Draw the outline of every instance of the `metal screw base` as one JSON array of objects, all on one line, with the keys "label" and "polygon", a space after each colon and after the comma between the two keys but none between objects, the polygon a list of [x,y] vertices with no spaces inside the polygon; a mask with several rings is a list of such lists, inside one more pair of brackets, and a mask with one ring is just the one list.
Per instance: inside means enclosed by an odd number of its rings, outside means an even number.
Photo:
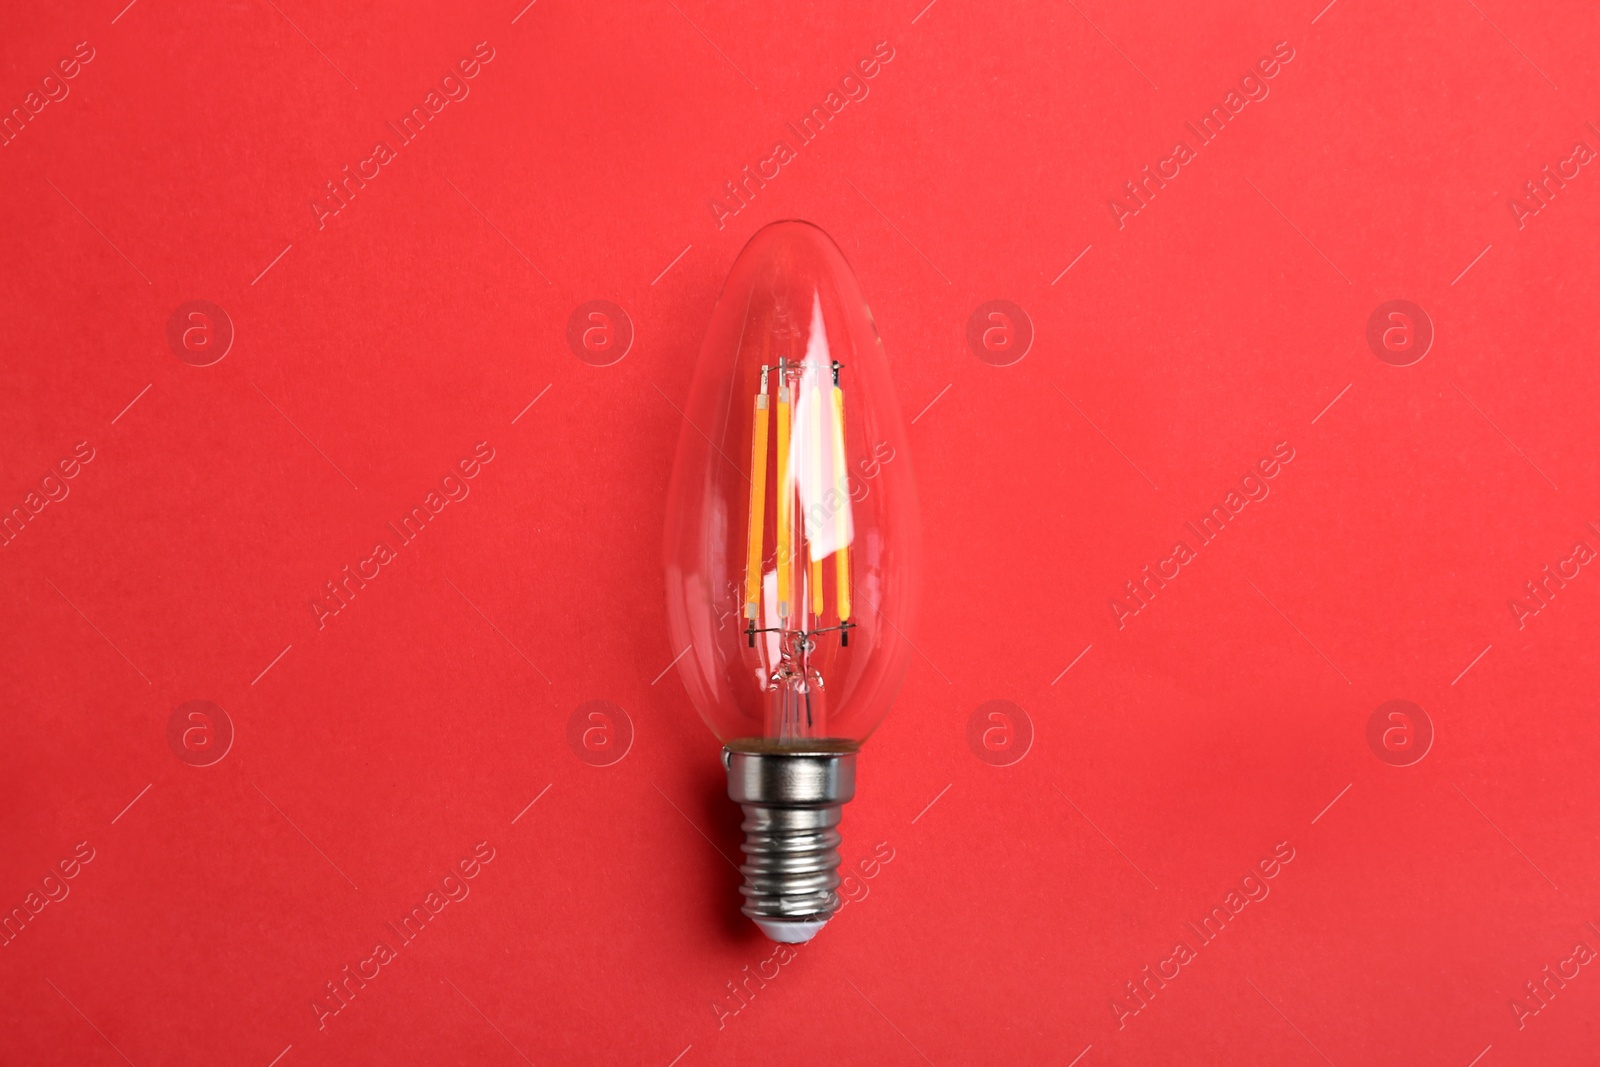
[{"label": "metal screw base", "polygon": [[773,940],[790,943],[808,941],[837,910],[841,806],[854,797],[855,751],[849,742],[822,741],[807,750],[776,749],[768,742],[755,739],[732,742],[723,750],[730,798],[741,805],[744,815],[743,911]]}]

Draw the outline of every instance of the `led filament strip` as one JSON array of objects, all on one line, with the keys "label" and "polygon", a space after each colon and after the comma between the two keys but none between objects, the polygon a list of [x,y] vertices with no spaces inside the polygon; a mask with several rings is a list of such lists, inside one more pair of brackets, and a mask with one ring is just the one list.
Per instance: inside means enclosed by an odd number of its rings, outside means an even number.
[{"label": "led filament strip", "polygon": [[[799,553],[795,541],[795,500],[797,479],[790,477],[791,463],[797,461],[816,470],[831,468],[841,473],[845,470],[844,439],[844,401],[840,379],[841,363],[833,360],[831,398],[834,433],[824,433],[821,404],[810,404],[813,425],[801,440],[814,454],[809,457],[794,457],[795,389],[802,369],[792,360],[780,359],[776,365],[761,366],[760,387],[754,399],[748,546],[744,594],[747,638],[753,648],[756,633],[788,633],[796,606],[794,569]],[[837,629],[843,646],[848,646],[852,612],[849,550],[850,520],[847,502],[831,509],[837,544],[833,557],[837,627],[823,627],[825,603],[824,559],[816,556],[814,538],[803,537],[808,569],[806,586],[813,626],[792,631],[801,639],[801,651],[809,651],[811,635]],[[775,548],[777,627],[760,628],[763,583],[769,431],[773,417],[768,373],[776,370],[778,379],[776,411],[776,513]],[[831,457],[821,454],[831,440]]]}]

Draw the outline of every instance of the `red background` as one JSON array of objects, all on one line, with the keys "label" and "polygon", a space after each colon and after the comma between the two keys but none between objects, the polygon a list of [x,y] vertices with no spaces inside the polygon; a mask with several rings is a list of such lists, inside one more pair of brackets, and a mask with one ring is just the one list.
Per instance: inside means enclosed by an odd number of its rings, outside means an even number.
[{"label": "red background", "polygon": [[[1582,540],[1600,547],[1593,346],[1600,180],[1588,166],[1520,229],[1507,200],[1594,135],[1600,10],[1503,0],[1436,3],[998,4],[747,5],[669,0],[601,9],[563,1],[414,5],[110,3],[12,6],[0,56],[6,110],[85,39],[96,56],[0,155],[3,508],[18,507],[79,440],[96,456],[0,555],[6,743],[0,780],[0,908],[19,908],[80,841],[95,857],[0,952],[0,1062],[21,1064],[770,1063],[1580,1063],[1600,1035],[1600,974],[1586,966],[1522,1024],[1510,1001],[1598,933],[1594,697],[1600,580],[1586,567],[1522,627],[1507,603]],[[737,911],[737,824],[712,741],[668,668],[659,562],[664,489],[692,359],[730,261],[759,225],[790,216],[828,229],[857,269],[891,356],[923,500],[927,568],[918,652],[897,707],[862,754],[860,794],[846,811],[846,863],[891,850],[828,929],[742,1002],[728,988],[772,951]],[[1280,441],[1296,456],[1226,530],[1120,630],[1109,602]],[[1219,137],[1119,230],[1107,203],[1282,40],[1295,55]],[[321,229],[309,203],[482,40],[495,52],[458,100]],[[721,229],[709,201],[883,40],[894,51],[869,88]],[[495,457],[429,528],[321,628],[310,602],[481,441]],[[483,840],[495,851],[470,888],[320,1029],[312,1001]],[[1295,851],[1270,888],[1120,1027],[1112,1001],[1282,841]],[[1367,347],[1367,317],[1391,298],[1420,304],[1437,334],[1420,363],[1392,367]],[[1021,362],[993,367],[966,345],[967,318],[992,298],[1020,304],[1037,334]],[[623,360],[594,367],[567,346],[568,314],[594,298],[625,308],[637,335]],[[1393,767],[1367,745],[1368,717],[1392,698],[1421,706],[1437,736],[1422,762]],[[167,341],[168,317],[195,298],[224,308],[237,335],[220,363],[190,366]],[[192,767],[167,742],[172,710],[193,699],[220,705],[236,734],[220,762]],[[620,763],[590,766],[567,741],[568,717],[590,699],[624,708],[634,739]],[[968,719],[991,699],[1020,706],[1034,734],[1022,761],[996,767],[967,744]]]}]

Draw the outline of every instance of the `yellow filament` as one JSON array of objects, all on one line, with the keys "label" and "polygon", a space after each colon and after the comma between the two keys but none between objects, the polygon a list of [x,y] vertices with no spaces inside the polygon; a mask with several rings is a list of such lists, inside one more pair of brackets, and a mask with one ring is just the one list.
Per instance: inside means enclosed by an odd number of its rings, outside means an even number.
[{"label": "yellow filament", "polygon": [[745,614],[748,619],[756,620],[759,616],[764,538],[765,499],[769,420],[768,395],[764,390],[755,397],[751,470],[751,484],[745,600]]},{"label": "yellow filament", "polygon": [[793,491],[788,479],[789,469],[790,419],[790,391],[785,372],[780,369],[780,378],[777,411],[777,518],[776,541],[777,592],[780,625],[786,624],[790,616],[791,570],[794,553],[792,543],[792,507]]},{"label": "yellow filament", "polygon": [[[825,427],[819,391],[813,394],[814,402],[810,406],[812,413],[812,446],[814,469],[819,472],[827,468],[823,458],[825,443],[824,433]],[[820,621],[825,609],[823,566],[822,558],[816,557],[814,539],[807,538],[811,543],[810,583],[813,615]],[[820,378],[820,374],[814,371],[814,378]]]},{"label": "yellow filament", "polygon": [[834,514],[839,547],[835,554],[835,562],[837,609],[841,624],[850,619],[852,609],[848,543],[849,505],[845,459],[844,406],[842,388],[836,384],[831,391],[836,425],[833,439],[837,489],[845,496]]}]

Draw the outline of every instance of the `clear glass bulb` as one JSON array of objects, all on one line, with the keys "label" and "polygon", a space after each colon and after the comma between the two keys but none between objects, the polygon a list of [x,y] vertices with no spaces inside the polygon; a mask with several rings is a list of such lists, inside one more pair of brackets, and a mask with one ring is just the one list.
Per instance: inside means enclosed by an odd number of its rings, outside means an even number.
[{"label": "clear glass bulb", "polygon": [[757,233],[738,256],[716,307],[687,399],[670,490],[665,548],[669,628],[674,648],[690,647],[678,666],[693,702],[722,741],[762,737],[780,748],[824,739],[860,744],[886,715],[908,666],[918,531],[916,495],[883,345],[854,276],[831,238],[807,222],[775,222]]},{"label": "clear glass bulb", "polygon": [[[920,536],[914,479],[883,345],[856,279],[832,239],[811,224],[788,220],[762,228],[738,255],[718,302],[689,389],[669,493],[665,545],[668,622],[673,648],[689,647],[677,665],[692,702],[725,746],[732,796],[746,805],[746,914],[752,913],[750,808],[830,807],[792,779],[803,769],[849,775],[833,787],[853,791],[853,753],[888,712],[909,664]],[[784,905],[780,919],[796,917],[819,900],[816,894]]]}]

